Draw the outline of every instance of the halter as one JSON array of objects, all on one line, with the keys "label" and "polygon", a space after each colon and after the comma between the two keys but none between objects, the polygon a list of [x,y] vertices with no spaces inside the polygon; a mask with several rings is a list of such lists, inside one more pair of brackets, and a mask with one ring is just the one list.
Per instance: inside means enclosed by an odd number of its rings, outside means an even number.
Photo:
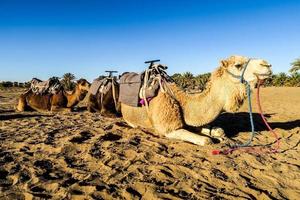
[{"label": "halter", "polygon": [[250,63],[251,59],[251,58],[246,61],[248,62],[245,62],[243,66],[243,70],[240,76],[238,75],[236,75],[231,72],[227,70],[226,71],[228,74],[235,78],[240,79],[240,82],[244,84],[245,82],[247,85],[247,81],[244,79],[244,75],[249,63]]}]

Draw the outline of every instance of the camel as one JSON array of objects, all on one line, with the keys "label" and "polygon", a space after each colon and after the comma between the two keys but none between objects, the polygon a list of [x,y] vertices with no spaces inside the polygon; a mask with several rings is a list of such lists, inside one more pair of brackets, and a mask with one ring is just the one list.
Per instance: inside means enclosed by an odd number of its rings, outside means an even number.
[{"label": "camel", "polygon": [[[217,127],[210,129],[205,128],[206,125],[213,121],[223,112],[236,112],[242,104],[247,96],[246,85],[240,82],[240,77],[245,69],[243,78],[247,81],[253,90],[258,80],[263,80],[269,77],[272,73],[271,66],[267,61],[260,59],[252,59],[242,56],[232,56],[220,62],[220,66],[213,72],[205,90],[201,93],[189,94],[177,87],[175,83],[164,83],[166,87],[170,89],[171,93],[160,90],[157,96],[150,101],[148,109],[141,107],[132,107],[122,103],[121,106],[121,112],[124,119],[130,126],[135,128],[139,127],[153,129],[157,133],[171,139],[183,140],[200,146],[211,144],[215,137],[220,140],[225,136],[223,129]],[[199,127],[200,132],[190,131],[198,128],[194,127]]]},{"label": "camel", "polygon": [[79,79],[76,84],[76,86],[73,91],[69,91],[61,90],[56,94],[34,94],[31,89],[25,93],[20,95],[18,100],[18,104],[16,107],[16,111],[20,111],[20,112],[28,110],[35,110],[41,112],[50,111],[57,112],[59,111],[68,112],[72,111],[72,108],[85,98],[90,86],[90,84],[87,80],[83,79]]},{"label": "camel", "polygon": [[100,91],[98,91],[95,95],[91,94],[90,93],[88,97],[87,108],[90,112],[100,112],[100,114],[104,115],[108,115],[115,114],[119,112],[120,112],[120,103],[118,103],[119,89],[119,85],[114,78],[108,77],[105,78],[108,79],[109,83],[103,88],[100,87]]}]

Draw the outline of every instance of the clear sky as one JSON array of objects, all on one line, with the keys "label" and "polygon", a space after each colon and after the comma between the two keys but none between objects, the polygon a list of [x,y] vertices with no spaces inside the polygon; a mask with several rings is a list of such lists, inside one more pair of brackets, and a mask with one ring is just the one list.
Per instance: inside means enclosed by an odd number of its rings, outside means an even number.
[{"label": "clear sky", "polygon": [[26,81],[34,77],[46,79],[50,76],[60,76],[67,72],[74,73],[78,78],[83,77],[92,80],[102,74],[108,69],[123,71],[141,71],[145,68],[144,60],[161,58],[161,63],[169,65],[169,74],[188,71],[197,74],[211,71],[218,66],[219,60],[234,54],[263,58],[272,63],[274,72],[287,72],[293,60],[300,57],[300,0],[168,0],[44,0],[0,0],[0,80],[7,80]]}]

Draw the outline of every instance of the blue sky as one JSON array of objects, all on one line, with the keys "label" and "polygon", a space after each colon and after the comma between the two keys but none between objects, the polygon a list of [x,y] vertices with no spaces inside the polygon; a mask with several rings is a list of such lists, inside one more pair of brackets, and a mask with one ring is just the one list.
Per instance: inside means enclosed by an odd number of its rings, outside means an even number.
[{"label": "blue sky", "polygon": [[161,59],[161,62],[169,66],[169,73],[189,71],[198,74],[211,71],[217,67],[219,60],[234,54],[267,59],[272,64],[275,72],[287,72],[293,60],[300,57],[300,1],[284,0],[144,0],[100,0],[96,1],[88,0],[35,0],[0,0],[0,80],[9,80],[26,81],[34,77],[46,79],[50,76],[60,76],[67,72],[73,72],[78,78],[83,77],[92,80],[102,74],[108,69],[113,69],[121,72],[128,71],[142,71],[145,66],[143,62],[149,59]]}]

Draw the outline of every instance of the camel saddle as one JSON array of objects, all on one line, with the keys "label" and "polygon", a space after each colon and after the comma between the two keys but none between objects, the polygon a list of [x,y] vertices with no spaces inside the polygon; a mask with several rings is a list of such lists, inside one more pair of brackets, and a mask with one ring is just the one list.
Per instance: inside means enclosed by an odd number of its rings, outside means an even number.
[{"label": "camel saddle", "polygon": [[146,99],[150,99],[156,96],[158,92],[159,88],[159,83],[153,79],[154,75],[149,74],[149,78],[145,88],[143,88],[143,84],[145,77],[145,72],[139,74],[134,72],[125,72],[127,73],[123,73],[120,79],[120,87],[119,102],[123,103],[130,106],[136,107],[141,106],[140,99],[142,99],[143,95],[142,93],[145,92],[146,98]]},{"label": "camel saddle", "polygon": [[31,84],[30,88],[32,92],[39,95],[48,94],[56,94],[63,88],[62,85],[57,77],[53,77],[47,80],[48,81],[43,81],[39,79],[35,78],[32,79],[30,83],[32,83]]},{"label": "camel saddle", "polygon": [[[92,84],[90,88],[90,94],[95,95],[99,92],[105,94],[109,91],[112,86],[112,79],[107,77],[100,77],[96,79],[95,79]],[[117,84],[117,83],[114,78],[115,84]]]}]

